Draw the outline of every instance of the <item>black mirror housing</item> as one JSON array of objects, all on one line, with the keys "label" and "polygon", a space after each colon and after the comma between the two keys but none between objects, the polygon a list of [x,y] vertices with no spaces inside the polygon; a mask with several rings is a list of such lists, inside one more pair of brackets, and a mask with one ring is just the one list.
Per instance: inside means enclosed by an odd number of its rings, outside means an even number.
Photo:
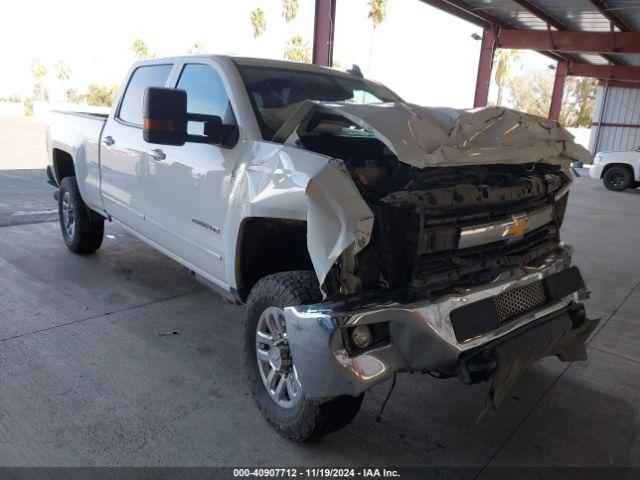
[{"label": "black mirror housing", "polygon": [[143,137],[146,142],[164,145],[174,145],[179,146],[184,145],[187,140],[187,94],[185,90],[156,87],[148,87],[145,91],[143,109]]},{"label": "black mirror housing", "polygon": [[223,141],[225,132],[224,126],[220,117],[218,116],[212,116],[209,120],[205,121],[204,126],[204,135],[210,139],[215,143],[219,143]]},{"label": "black mirror housing", "polygon": [[[226,146],[236,144],[238,137],[238,129],[236,125],[223,125],[221,117],[213,115],[197,114],[191,114],[187,112],[187,94],[185,90],[159,87],[148,87],[145,91],[143,109],[143,137],[146,142],[163,145],[181,146],[188,142],[213,144]],[[189,121],[204,123],[204,135],[193,135],[188,133],[187,126]]]}]

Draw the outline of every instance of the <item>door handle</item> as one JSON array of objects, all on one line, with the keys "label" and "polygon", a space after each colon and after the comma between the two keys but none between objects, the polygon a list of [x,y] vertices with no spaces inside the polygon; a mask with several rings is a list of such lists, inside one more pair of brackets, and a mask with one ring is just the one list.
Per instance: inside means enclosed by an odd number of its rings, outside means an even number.
[{"label": "door handle", "polygon": [[149,151],[148,150],[147,154],[157,161],[161,161],[165,159],[166,159],[166,154],[160,149],[154,149]]},{"label": "door handle", "polygon": [[114,144],[115,142],[115,140],[110,136],[105,136],[102,141],[106,146],[110,146]]}]

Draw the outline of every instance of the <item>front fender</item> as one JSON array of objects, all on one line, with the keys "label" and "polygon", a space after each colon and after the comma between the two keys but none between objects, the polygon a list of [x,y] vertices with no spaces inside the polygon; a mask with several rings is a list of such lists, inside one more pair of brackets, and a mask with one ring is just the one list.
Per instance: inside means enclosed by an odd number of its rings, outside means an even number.
[{"label": "front fender", "polygon": [[[362,198],[341,161],[333,160],[326,156],[288,145],[280,145],[269,142],[245,143],[251,160],[238,165],[223,189],[222,196],[228,198],[228,209],[223,230],[226,252],[236,252],[243,220],[257,217],[307,221],[307,247],[318,279],[321,285],[334,262],[352,244],[355,254],[369,242],[373,224],[373,214]],[[227,255],[225,267],[228,285],[238,287],[236,255]]]},{"label": "front fender", "polygon": [[354,255],[364,248],[370,241],[374,219],[374,215],[355,186],[342,162],[334,159],[328,163],[309,182],[306,192],[309,203],[307,214],[307,247],[320,284],[322,285],[330,269],[341,254],[352,245]]}]

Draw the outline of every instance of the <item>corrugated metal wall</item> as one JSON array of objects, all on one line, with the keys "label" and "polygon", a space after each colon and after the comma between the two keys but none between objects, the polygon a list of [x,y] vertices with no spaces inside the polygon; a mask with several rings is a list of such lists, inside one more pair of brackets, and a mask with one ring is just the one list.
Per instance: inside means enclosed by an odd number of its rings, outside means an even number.
[{"label": "corrugated metal wall", "polygon": [[[600,86],[598,90],[590,140],[590,149],[592,153],[610,150],[631,150],[640,147],[640,88],[625,88]],[[601,122],[604,125],[598,126]]]}]

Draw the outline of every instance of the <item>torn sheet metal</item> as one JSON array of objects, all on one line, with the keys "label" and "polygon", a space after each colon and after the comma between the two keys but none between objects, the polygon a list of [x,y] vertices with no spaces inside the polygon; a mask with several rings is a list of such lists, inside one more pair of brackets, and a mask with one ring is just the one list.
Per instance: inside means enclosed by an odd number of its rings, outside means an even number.
[{"label": "torn sheet metal", "polygon": [[[479,372],[478,365],[487,365],[489,359],[494,362],[496,367],[491,377],[484,408],[480,414],[479,420],[489,413],[496,410],[525,370],[541,359],[550,356],[557,356],[562,362],[587,361],[586,344],[587,339],[597,326],[601,319],[585,319],[581,325],[575,326],[570,314],[566,313],[549,320],[544,324],[528,330],[524,329],[521,333],[505,342],[498,341],[496,345],[489,348],[481,348],[478,353],[467,358],[458,364],[458,375],[464,383],[476,383],[469,377]],[[475,368],[469,368],[475,363]]]},{"label": "torn sheet metal", "polygon": [[347,103],[315,103],[315,108],[305,105],[288,120],[273,141],[280,141],[297,136],[295,128],[302,123],[294,121],[320,111],[342,116],[375,135],[403,162],[418,168],[445,166],[542,162],[557,164],[567,164],[574,161],[591,162],[591,153],[573,141],[573,136],[557,122],[502,107],[492,107],[470,110],[459,110],[448,108],[433,108],[404,103],[355,104]]},{"label": "torn sheet metal", "polygon": [[341,254],[349,247],[353,245],[353,254],[356,254],[369,243],[372,234],[374,215],[363,199],[342,162],[338,160],[331,160],[309,181],[306,192],[309,202],[307,214],[307,245],[312,262],[320,284],[322,285],[330,269]]}]

